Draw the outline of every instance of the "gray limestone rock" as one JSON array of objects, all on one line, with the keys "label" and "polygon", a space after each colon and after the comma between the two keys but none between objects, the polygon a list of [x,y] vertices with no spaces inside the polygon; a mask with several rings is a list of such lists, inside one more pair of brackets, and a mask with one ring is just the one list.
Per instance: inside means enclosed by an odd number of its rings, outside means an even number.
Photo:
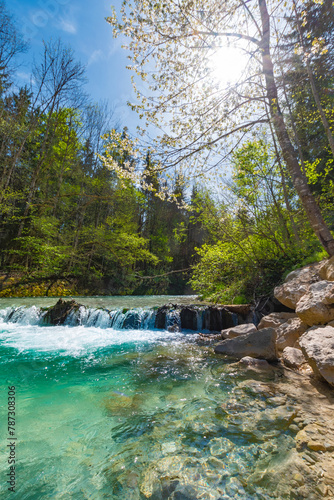
[{"label": "gray limestone rock", "polygon": [[276,341],[278,350],[283,351],[287,347],[296,347],[296,344],[300,336],[308,329],[308,325],[299,318],[295,317],[288,320],[282,324],[276,329],[277,339]]},{"label": "gray limestone rock", "polygon": [[257,331],[257,330],[256,326],[252,323],[248,324],[243,324],[228,328],[221,331],[221,338],[224,339],[229,339],[237,337],[253,332]]},{"label": "gray limestone rock", "polygon": [[269,327],[272,328],[277,328],[284,323],[290,319],[295,318],[298,316],[294,313],[286,312],[275,312],[277,313],[272,313],[263,317],[260,322],[258,326],[258,330]]},{"label": "gray limestone rock", "polygon": [[306,360],[301,350],[293,347],[288,346],[283,350],[282,357],[284,363],[287,367],[295,369],[296,367],[297,369],[301,366],[306,363]]},{"label": "gray limestone rock", "polygon": [[275,298],[288,307],[295,309],[297,303],[300,299],[308,290],[311,284],[320,280],[318,271],[320,266],[319,262],[293,271],[287,276],[283,284],[275,288],[274,293]]},{"label": "gray limestone rock", "polygon": [[307,361],[311,366],[314,372],[317,376],[326,380],[330,384],[334,387],[334,328],[329,325],[311,329],[302,335],[299,341],[302,351]]},{"label": "gray limestone rock", "polygon": [[334,281],[334,256],[328,259],[327,259],[321,263],[319,270],[320,279],[330,281]]},{"label": "gray limestone rock", "polygon": [[310,285],[308,292],[301,297],[296,306],[296,313],[301,320],[310,326],[320,324],[325,324],[333,320],[334,320],[334,283],[332,282],[323,280]]},{"label": "gray limestone rock", "polygon": [[277,359],[276,338],[276,331],[272,328],[264,328],[264,329],[246,334],[232,339],[225,339],[222,343],[215,347],[215,353],[224,354],[240,359],[246,356],[250,356],[256,358],[264,359],[273,361]]}]

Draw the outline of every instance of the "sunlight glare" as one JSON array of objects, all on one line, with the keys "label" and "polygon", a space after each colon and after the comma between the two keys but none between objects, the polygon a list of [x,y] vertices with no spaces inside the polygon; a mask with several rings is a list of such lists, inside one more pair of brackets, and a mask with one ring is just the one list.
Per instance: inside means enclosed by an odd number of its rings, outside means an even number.
[{"label": "sunlight glare", "polygon": [[242,76],[246,67],[248,59],[242,50],[233,47],[223,47],[216,50],[212,56],[210,66],[213,78],[220,83],[223,88],[231,84],[235,84]]}]

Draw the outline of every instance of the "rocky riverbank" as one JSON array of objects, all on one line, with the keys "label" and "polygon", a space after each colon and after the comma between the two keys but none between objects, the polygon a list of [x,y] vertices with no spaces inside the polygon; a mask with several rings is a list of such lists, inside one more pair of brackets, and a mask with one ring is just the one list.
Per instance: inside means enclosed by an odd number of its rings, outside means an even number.
[{"label": "rocky riverbank", "polygon": [[222,330],[220,334],[209,338],[212,341],[224,340],[214,347],[216,353],[231,355],[240,359],[246,356],[273,361],[278,360],[289,368],[324,381],[334,387],[334,257],[321,262],[306,266],[289,274],[282,285],[278,286],[274,292],[275,298],[281,303],[295,312],[272,313],[263,317],[257,327],[253,324],[240,325]]},{"label": "rocky riverbank", "polygon": [[[223,354],[240,360],[236,365],[249,370],[250,381],[256,373],[265,375],[267,370],[281,368],[288,381],[284,392],[295,399],[296,403],[289,428],[294,435],[295,444],[283,475],[276,477],[273,471],[261,472],[260,477],[253,477],[254,481],[264,482],[267,474],[269,483],[273,479],[277,485],[281,481],[285,488],[294,486],[283,498],[334,498],[334,435],[333,428],[334,394],[334,258],[306,266],[289,274],[282,285],[278,286],[274,292],[275,298],[293,312],[275,312],[263,317],[257,326],[251,323],[238,325],[224,329],[217,335],[207,335],[199,334],[201,340],[209,341],[217,354]],[[286,407],[282,399],[282,411]]]}]

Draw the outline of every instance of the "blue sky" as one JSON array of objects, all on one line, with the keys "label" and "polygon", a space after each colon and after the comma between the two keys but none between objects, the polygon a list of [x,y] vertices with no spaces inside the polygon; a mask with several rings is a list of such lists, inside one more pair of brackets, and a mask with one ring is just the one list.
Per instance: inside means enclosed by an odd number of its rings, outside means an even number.
[{"label": "blue sky", "polygon": [[115,5],[116,11],[120,9],[121,0],[5,0],[8,11],[12,13],[21,32],[30,45],[28,53],[23,56],[18,72],[21,84],[29,82],[33,59],[37,61],[42,51],[42,42],[54,38],[60,38],[66,45],[70,45],[75,52],[77,59],[86,66],[86,73],[88,80],[86,90],[94,101],[107,100],[115,109],[115,114],[121,125],[126,125],[133,129],[137,120],[133,113],[126,105],[126,101],[134,99],[130,79],[131,74],[125,67],[127,63],[126,54],[121,47],[121,40],[112,38],[112,29],[105,19],[111,12],[111,4]]}]

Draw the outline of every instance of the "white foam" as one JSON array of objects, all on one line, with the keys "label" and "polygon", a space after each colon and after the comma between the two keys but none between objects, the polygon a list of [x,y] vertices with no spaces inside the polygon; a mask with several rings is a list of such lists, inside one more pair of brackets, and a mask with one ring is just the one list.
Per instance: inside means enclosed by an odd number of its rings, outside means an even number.
[{"label": "white foam", "polygon": [[8,307],[4,309],[0,310],[0,324],[4,322],[10,321],[12,323],[19,323],[23,325],[34,325],[38,324],[42,317],[44,316],[45,312],[42,312],[40,308],[35,306],[30,306],[32,307],[27,308],[23,306],[17,307]]},{"label": "white foam", "polygon": [[[130,328],[150,329],[154,329],[155,310],[144,308],[136,308],[127,310],[117,309],[109,311],[105,309],[89,308],[82,306],[78,309],[71,312],[66,319],[65,325],[70,326],[75,326],[79,325],[87,327],[112,328],[118,330],[123,328],[132,329]],[[23,325],[43,325],[44,319],[46,312],[35,306],[28,307],[22,306],[17,307],[8,307],[0,310],[0,323],[15,323]]]},{"label": "white foam", "polygon": [[0,341],[2,345],[14,348],[21,352],[23,351],[32,350],[39,352],[56,352],[63,355],[81,356],[95,351],[101,348],[115,346],[119,346],[123,344],[146,344],[169,341],[178,338],[182,338],[184,334],[164,331],[139,329],[114,330],[116,329],[82,326],[50,326],[26,325],[11,323],[2,323],[0,326]]}]

